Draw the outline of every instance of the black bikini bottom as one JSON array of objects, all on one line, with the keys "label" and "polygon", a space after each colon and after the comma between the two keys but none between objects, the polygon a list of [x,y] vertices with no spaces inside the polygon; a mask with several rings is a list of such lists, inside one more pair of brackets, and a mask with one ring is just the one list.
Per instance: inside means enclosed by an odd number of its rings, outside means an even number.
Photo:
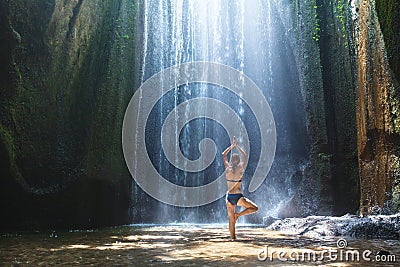
[{"label": "black bikini bottom", "polygon": [[244,196],[243,195],[242,193],[233,194],[229,193],[226,196],[226,200],[229,201],[232,205],[236,205],[240,198]]}]

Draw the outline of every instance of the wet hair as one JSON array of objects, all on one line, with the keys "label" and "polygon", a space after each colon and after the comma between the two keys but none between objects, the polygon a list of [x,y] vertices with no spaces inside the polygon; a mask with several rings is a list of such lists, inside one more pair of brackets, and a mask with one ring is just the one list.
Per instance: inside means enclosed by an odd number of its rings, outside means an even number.
[{"label": "wet hair", "polygon": [[237,153],[233,153],[231,156],[231,161],[232,169],[235,170],[238,166],[240,162],[240,157]]}]

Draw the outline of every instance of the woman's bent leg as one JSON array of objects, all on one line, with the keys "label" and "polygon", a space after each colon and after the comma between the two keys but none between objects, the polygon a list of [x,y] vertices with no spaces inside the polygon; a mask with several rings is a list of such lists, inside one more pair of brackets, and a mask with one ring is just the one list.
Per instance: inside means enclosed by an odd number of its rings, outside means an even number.
[{"label": "woman's bent leg", "polygon": [[258,211],[258,206],[250,200],[244,197],[240,198],[237,204],[240,206],[245,208],[245,209],[237,214],[237,218],[241,216],[254,213]]}]

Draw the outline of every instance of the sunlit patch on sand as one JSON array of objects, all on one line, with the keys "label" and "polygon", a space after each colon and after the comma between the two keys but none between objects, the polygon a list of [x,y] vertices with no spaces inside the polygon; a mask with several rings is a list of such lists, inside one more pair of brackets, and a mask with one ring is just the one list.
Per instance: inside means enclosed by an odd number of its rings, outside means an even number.
[{"label": "sunlit patch on sand", "polygon": [[88,245],[70,245],[65,248],[70,249],[86,249],[91,247]]},{"label": "sunlit patch on sand", "polygon": [[150,240],[165,239],[172,240],[176,239],[180,239],[184,238],[182,236],[170,235],[165,236],[155,235],[130,235],[132,236],[123,237],[124,240],[135,241]]}]

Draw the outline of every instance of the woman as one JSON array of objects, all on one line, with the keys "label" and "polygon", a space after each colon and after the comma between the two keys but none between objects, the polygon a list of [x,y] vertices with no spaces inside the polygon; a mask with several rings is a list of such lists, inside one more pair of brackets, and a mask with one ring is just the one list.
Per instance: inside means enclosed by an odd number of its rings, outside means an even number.
[{"label": "woman", "polygon": [[[248,199],[243,196],[241,188],[242,177],[246,166],[247,156],[243,149],[239,146],[236,141],[236,137],[234,137],[231,145],[222,153],[224,164],[226,171],[226,178],[228,186],[228,191],[226,197],[226,204],[228,213],[229,221],[229,229],[232,241],[236,239],[235,232],[235,226],[237,219],[241,216],[248,214],[255,213],[258,209],[257,205],[252,202]],[[231,156],[231,162],[229,163],[227,158],[227,154],[235,147],[238,149],[242,157],[242,161],[237,153],[233,153]],[[246,209],[243,210],[237,214],[235,210],[237,205],[238,205]]]}]

